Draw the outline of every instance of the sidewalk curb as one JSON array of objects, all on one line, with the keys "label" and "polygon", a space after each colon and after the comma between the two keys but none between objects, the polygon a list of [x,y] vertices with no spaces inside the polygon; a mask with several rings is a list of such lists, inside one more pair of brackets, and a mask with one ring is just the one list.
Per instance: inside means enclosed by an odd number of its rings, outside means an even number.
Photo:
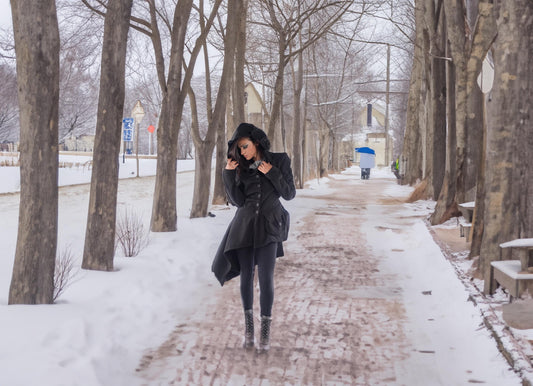
[{"label": "sidewalk curb", "polygon": [[457,263],[455,258],[446,244],[438,238],[436,233],[427,219],[424,222],[433,239],[441,250],[444,256],[451,264],[458,278],[463,284],[469,295],[468,300],[472,302],[478,309],[482,317],[485,326],[490,332],[496,343],[499,350],[505,358],[512,369],[519,375],[522,380],[522,386],[533,386],[533,369],[531,361],[525,352],[519,338],[515,337],[512,331],[501,317],[499,317],[491,301],[475,284],[471,279],[460,267]]}]

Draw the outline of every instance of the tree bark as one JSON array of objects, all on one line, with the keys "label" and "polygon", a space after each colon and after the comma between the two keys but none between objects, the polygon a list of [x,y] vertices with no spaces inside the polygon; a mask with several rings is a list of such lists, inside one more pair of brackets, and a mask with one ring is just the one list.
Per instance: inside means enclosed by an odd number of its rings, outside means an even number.
[{"label": "tree bark", "polygon": [[246,48],[246,23],[248,4],[248,0],[239,0],[236,5],[236,14],[239,15],[237,22],[239,27],[236,35],[235,54],[235,62],[233,79],[232,96],[226,107],[226,116],[227,118],[226,125],[220,125],[217,133],[215,177],[212,203],[215,205],[224,205],[227,201],[222,176],[222,171],[225,166],[227,160],[226,141],[229,136],[226,132],[228,127],[233,129],[239,124],[246,121],[244,109],[244,92],[245,88],[244,77],[244,71]]},{"label": "tree bark", "polygon": [[297,72],[293,71],[293,76],[294,80],[293,87],[294,90],[293,95],[293,140],[292,158],[294,179],[295,186],[299,188],[303,188],[302,165],[302,133],[301,108],[301,95],[303,87],[303,53],[301,53],[297,56],[298,68]]},{"label": "tree bark", "polygon": [[441,58],[444,57],[446,42],[446,37],[444,21],[442,10],[438,12],[432,9],[433,17],[433,34],[431,47],[434,54],[431,60],[431,93],[432,117],[427,129],[432,131],[432,137],[431,146],[426,154],[427,160],[431,165],[426,174],[429,181],[427,185],[431,187],[429,197],[437,200],[441,191],[444,178],[446,161],[446,69],[446,61]]},{"label": "tree bark", "polygon": [[[494,7],[491,0],[480,0],[475,12],[471,11],[469,20],[476,20],[471,52],[467,65],[467,92],[470,96],[467,101],[467,117],[466,125],[468,134],[467,141],[469,160],[467,167],[467,174],[478,173],[473,187],[469,182],[466,188],[466,201],[475,200],[476,204],[473,219],[473,234],[471,240],[470,257],[479,256],[484,225],[483,217],[484,209],[484,191],[485,185],[484,181],[485,171],[485,143],[486,133],[485,98],[477,84],[477,76],[480,71],[484,59],[495,37],[497,31],[494,14]],[[475,198],[471,197],[473,188],[475,188]]]},{"label": "tree bark", "polygon": [[60,43],[55,1],[51,0],[33,1],[12,0],[11,5],[14,30],[20,122],[20,201],[18,233],[13,271],[9,294],[9,304],[49,304],[53,302],[55,260],[57,247],[58,201],[57,183],[58,179],[58,116],[59,94],[59,55]]},{"label": "tree bark", "polygon": [[235,35],[235,41],[230,43],[235,43],[235,60],[233,81],[233,107],[234,123],[237,125],[245,121],[244,94],[245,87],[244,72],[246,48],[246,23],[248,4],[248,0],[238,0],[235,5],[235,13],[239,16],[234,18],[235,22],[238,27],[238,29]]},{"label": "tree bark", "polygon": [[433,225],[439,224],[446,221],[452,217],[460,215],[455,199],[456,190],[456,170],[457,166],[456,159],[457,152],[456,125],[456,103],[455,99],[456,93],[455,88],[456,82],[455,67],[454,63],[448,61],[447,64],[447,118],[448,124],[446,154],[446,168],[443,182],[440,194],[434,211],[430,217],[429,221]]},{"label": "tree bark", "polygon": [[125,69],[127,41],[132,4],[132,0],[112,0],[108,3],[104,26],[104,37],[102,53],[100,88],[92,174],[88,216],[83,257],[82,268],[96,270],[109,271],[113,270],[113,263],[115,239],[116,209],[118,182],[118,169],[125,90]]},{"label": "tree bark", "polygon": [[417,180],[422,178],[422,147],[421,132],[422,130],[420,116],[420,111],[422,106],[421,99],[423,80],[425,54],[423,49],[424,45],[424,9],[422,0],[415,1],[415,18],[416,30],[414,55],[409,86],[406,126],[404,138],[404,144],[402,154],[402,159],[407,161],[405,170],[401,170],[403,175],[401,183],[411,185],[415,184]]},{"label": "tree bark", "polygon": [[172,25],[170,58],[166,86],[162,89],[163,99],[157,136],[158,140],[158,152],[156,178],[151,223],[151,230],[155,232],[163,232],[176,231],[177,225],[176,179],[177,165],[177,143],[185,100],[189,89],[197,57],[205,41],[207,34],[210,29],[221,2],[221,0],[215,0],[212,7],[211,14],[206,22],[206,27],[197,39],[190,55],[189,62],[184,74],[182,74],[187,27],[193,4],[192,0],[179,0],[176,6]]},{"label": "tree bark", "polygon": [[151,222],[151,230],[155,232],[162,232],[177,231],[176,179],[177,165],[177,143],[187,86],[182,90],[182,64],[184,53],[186,31],[192,7],[192,0],[179,0],[175,9],[171,39],[172,43],[166,88],[163,98],[158,131],[157,132],[158,141],[156,180]]},{"label": "tree bark", "polygon": [[193,137],[196,148],[196,159],[198,163],[195,167],[195,176],[193,202],[190,218],[194,218],[207,216],[209,197],[210,184],[205,181],[211,181],[211,160],[217,132],[222,131],[225,126],[224,122],[229,91],[231,88],[231,81],[235,62],[234,58],[238,29],[238,24],[239,14],[235,9],[239,9],[242,0],[229,0],[228,5],[228,15],[226,29],[226,40],[224,46],[224,60],[222,73],[218,90],[215,106],[205,139],[202,141],[199,134],[198,127],[193,132]]},{"label": "tree bark", "polygon": [[533,103],[532,87],[533,81],[530,65],[533,54],[533,3],[529,0],[504,1],[500,0],[494,3],[501,7],[497,22],[498,34],[494,44],[494,83],[491,101],[488,108],[488,123],[486,149],[484,218],[484,225],[480,257],[480,268],[485,280],[485,293],[489,288],[490,262],[499,258],[499,244],[520,237],[532,237],[533,231],[530,226],[532,213],[531,207],[523,204],[531,204],[531,175],[530,166],[527,161],[531,156],[531,120],[530,107]]}]

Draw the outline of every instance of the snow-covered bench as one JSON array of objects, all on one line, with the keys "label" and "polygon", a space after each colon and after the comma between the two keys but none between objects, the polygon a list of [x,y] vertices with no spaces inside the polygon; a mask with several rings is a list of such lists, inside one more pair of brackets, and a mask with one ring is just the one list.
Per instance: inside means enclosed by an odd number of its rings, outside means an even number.
[{"label": "snow-covered bench", "polygon": [[458,205],[459,208],[463,216],[464,220],[459,223],[460,231],[460,237],[466,237],[466,241],[469,242],[471,233],[473,214],[475,207],[475,202],[474,201],[470,202],[466,202]]},{"label": "snow-covered bench", "polygon": [[472,202],[466,202],[461,204],[457,204],[463,216],[468,223],[472,223],[474,208],[475,210],[475,201],[470,201]]},{"label": "snow-covered bench", "polygon": [[459,223],[460,231],[460,237],[466,237],[466,241],[469,242],[470,240],[470,234],[472,226],[472,224],[470,223]]},{"label": "snow-covered bench", "polygon": [[491,262],[490,283],[489,294],[493,294],[497,283],[508,291],[510,296],[510,302],[515,298],[520,297],[528,288],[528,284],[533,284],[533,273],[522,273],[525,271],[521,271],[521,265],[519,260],[503,260],[501,261],[495,261]]},{"label": "snow-covered bench", "polygon": [[[500,261],[495,261],[491,262],[490,275],[490,284],[489,293],[493,294],[497,283],[507,289],[511,297],[511,302],[513,297],[518,297],[528,289],[528,282],[533,279],[533,261],[530,262],[530,251],[533,251],[533,238],[525,238],[523,239],[517,239],[504,243],[500,244]],[[516,251],[518,255],[518,259],[513,259],[512,251]]]}]

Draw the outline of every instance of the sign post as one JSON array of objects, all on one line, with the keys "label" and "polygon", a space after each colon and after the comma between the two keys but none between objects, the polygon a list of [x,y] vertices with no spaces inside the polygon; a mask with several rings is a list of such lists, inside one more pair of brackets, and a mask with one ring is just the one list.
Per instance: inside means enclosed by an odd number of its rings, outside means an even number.
[{"label": "sign post", "polygon": [[122,123],[123,121],[123,143],[124,141],[123,150],[123,163],[125,163],[125,158],[126,148],[127,143],[133,141],[133,128],[134,120],[135,119],[127,117],[129,118],[123,118]]},{"label": "sign post", "polygon": [[153,125],[149,125],[147,129],[149,133],[149,155],[153,154],[152,153],[152,150],[153,134],[155,130],[155,128]]},{"label": "sign post", "polygon": [[137,173],[137,177],[139,177],[139,126],[145,114],[143,107],[140,101],[138,100],[135,105],[132,111],[132,116],[134,117],[136,124],[136,158]]}]

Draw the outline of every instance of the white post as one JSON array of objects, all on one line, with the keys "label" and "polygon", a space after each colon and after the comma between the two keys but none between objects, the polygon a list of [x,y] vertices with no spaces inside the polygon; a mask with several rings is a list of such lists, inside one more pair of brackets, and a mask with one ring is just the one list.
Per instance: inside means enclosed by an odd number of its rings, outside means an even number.
[{"label": "white post", "polygon": [[140,132],[139,129],[140,123],[142,120],[145,114],[144,110],[140,101],[138,100],[135,105],[132,111],[132,116],[133,116],[135,120],[136,130],[136,159],[137,175],[135,176],[139,177],[139,136]]}]

